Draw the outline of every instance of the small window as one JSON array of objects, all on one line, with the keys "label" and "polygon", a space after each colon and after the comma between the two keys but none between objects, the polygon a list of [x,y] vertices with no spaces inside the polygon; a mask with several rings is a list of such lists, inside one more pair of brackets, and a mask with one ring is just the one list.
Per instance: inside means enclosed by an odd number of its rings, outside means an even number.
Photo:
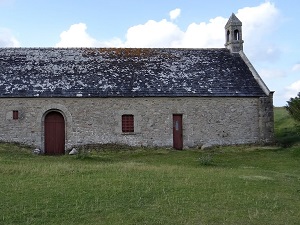
[{"label": "small window", "polygon": [[226,36],[226,42],[229,42],[230,40],[230,31],[228,29]]},{"label": "small window", "polygon": [[122,115],[122,132],[134,132],[134,116],[132,115]]},{"label": "small window", "polygon": [[19,111],[15,110],[13,110],[13,120],[18,120],[19,118]]},{"label": "small window", "polygon": [[240,31],[236,30],[234,32],[234,38],[235,40],[239,40],[239,32]]}]

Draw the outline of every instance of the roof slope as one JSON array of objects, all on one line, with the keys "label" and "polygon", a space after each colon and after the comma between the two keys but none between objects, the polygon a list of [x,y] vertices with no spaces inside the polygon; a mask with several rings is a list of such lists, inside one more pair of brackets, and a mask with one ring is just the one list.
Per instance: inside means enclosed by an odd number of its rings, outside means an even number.
[{"label": "roof slope", "polygon": [[132,97],[157,96],[265,96],[246,64],[238,54],[232,54],[226,49],[173,49],[97,48],[69,48],[65,49],[57,48],[0,48],[0,97]]}]

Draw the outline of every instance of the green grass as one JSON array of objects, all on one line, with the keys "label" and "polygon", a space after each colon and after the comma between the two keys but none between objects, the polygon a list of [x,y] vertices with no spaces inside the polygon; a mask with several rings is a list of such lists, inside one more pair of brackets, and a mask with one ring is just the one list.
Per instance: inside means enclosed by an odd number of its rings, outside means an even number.
[{"label": "green grass", "polygon": [[292,145],[300,143],[300,123],[295,121],[289,114],[285,108],[281,107],[276,107],[274,111],[275,123],[275,134],[277,141],[281,146],[286,147],[292,146]]},{"label": "green grass", "polygon": [[[193,149],[185,151],[176,151],[168,149],[133,148],[109,145],[101,148],[91,148],[88,153],[77,156],[39,156],[31,154],[31,149],[20,145],[1,143],[0,148],[0,224],[135,224],[299,224],[300,212],[300,154],[299,139],[295,138],[289,147],[260,146],[247,146],[219,147],[204,151]],[[276,129],[276,137],[282,138],[282,132],[287,125],[285,132],[291,132],[286,123],[282,122],[279,130],[277,124],[280,119],[275,113]],[[289,120],[288,116],[280,112],[282,120]]]}]

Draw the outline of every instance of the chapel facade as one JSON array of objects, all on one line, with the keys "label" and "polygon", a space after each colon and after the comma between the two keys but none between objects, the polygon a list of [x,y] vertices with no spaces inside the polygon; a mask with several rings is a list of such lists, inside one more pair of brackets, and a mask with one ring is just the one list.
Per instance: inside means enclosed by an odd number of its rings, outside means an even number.
[{"label": "chapel facade", "polygon": [[213,145],[222,145],[264,143],[273,143],[274,128],[273,109],[273,94],[265,84],[243,51],[242,23],[233,13],[225,26],[225,48],[197,49],[127,48],[0,48],[0,141],[24,143],[43,150],[47,154],[63,154],[74,146],[113,143],[135,146],[166,146],[180,149]]}]

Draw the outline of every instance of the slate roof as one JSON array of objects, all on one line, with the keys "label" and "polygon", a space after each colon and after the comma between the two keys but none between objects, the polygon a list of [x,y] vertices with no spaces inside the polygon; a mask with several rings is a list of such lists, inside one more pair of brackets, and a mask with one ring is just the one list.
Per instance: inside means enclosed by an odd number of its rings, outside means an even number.
[{"label": "slate roof", "polygon": [[0,48],[0,97],[131,97],[164,96],[172,97],[181,96],[266,96],[241,57],[237,54],[231,54],[226,48],[214,49],[175,49],[97,48]]}]

